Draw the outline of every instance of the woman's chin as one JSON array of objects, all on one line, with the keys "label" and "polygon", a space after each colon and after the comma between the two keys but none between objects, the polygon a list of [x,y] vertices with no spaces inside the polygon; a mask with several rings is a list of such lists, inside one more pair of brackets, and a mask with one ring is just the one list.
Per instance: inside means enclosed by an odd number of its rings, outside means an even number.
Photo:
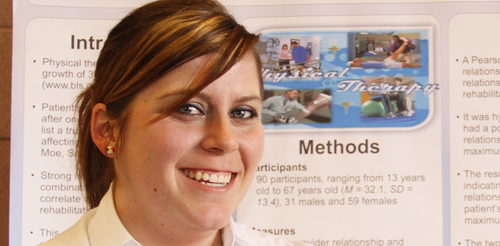
[{"label": "woman's chin", "polygon": [[200,213],[194,214],[192,220],[197,227],[201,230],[209,231],[212,230],[218,230],[226,226],[230,221],[233,212],[223,211],[219,211],[222,209],[220,208],[207,209]]}]

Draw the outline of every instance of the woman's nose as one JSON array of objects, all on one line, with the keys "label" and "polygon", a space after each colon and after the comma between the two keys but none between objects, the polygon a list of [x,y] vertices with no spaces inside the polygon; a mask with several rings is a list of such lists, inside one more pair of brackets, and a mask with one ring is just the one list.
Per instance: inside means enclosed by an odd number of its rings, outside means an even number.
[{"label": "woman's nose", "polygon": [[217,117],[217,119],[212,119],[207,122],[207,133],[205,137],[202,142],[202,147],[206,150],[218,154],[227,154],[237,150],[239,146],[235,132],[229,116],[223,117]]}]

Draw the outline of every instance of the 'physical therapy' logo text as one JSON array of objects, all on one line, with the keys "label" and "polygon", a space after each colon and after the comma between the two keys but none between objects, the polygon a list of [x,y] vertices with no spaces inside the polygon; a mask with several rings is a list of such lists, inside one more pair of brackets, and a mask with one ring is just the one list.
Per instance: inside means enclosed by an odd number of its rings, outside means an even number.
[{"label": "'physical therapy' logo text", "polygon": [[[405,92],[406,95],[415,92],[422,91],[424,96],[440,89],[438,84],[429,84],[425,86],[418,82],[413,83],[410,85],[395,85],[387,83],[379,84],[372,83],[367,85],[362,79],[348,79],[339,82],[337,92]],[[326,72],[315,70],[311,66],[302,73],[298,70],[291,74],[288,72],[274,72],[270,69],[262,69],[262,77],[266,80],[271,80],[275,83],[279,82],[285,79],[313,79],[315,80],[325,78],[343,78],[347,77],[347,72],[351,69],[347,67],[340,71],[332,71]]]},{"label": "'physical therapy' logo text", "polygon": [[339,83],[336,92],[350,92],[348,91],[357,92],[355,91],[363,92],[367,91],[368,92],[405,92],[405,94],[409,94],[416,91],[423,91],[423,94],[426,95],[438,90],[439,90],[439,85],[435,84],[429,84],[425,86],[421,85],[420,83],[416,82],[410,85],[392,85],[387,83],[381,84],[374,84],[366,85],[364,81],[358,80],[344,80]]},{"label": "'physical therapy' logo text", "polygon": [[326,72],[320,71],[313,71],[315,68],[309,67],[304,72],[301,76],[300,70],[295,71],[292,75],[287,72],[271,72],[271,69],[262,69],[262,75],[263,79],[273,79],[273,82],[276,83],[281,81],[284,79],[315,79],[324,78],[345,77],[350,68],[344,68],[343,72],[333,71]]}]

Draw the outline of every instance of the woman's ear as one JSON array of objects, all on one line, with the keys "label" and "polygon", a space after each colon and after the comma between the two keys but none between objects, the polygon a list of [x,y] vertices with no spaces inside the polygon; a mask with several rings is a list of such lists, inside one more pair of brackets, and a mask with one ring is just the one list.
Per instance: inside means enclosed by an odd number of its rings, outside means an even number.
[{"label": "woman's ear", "polygon": [[114,135],[114,125],[109,116],[106,107],[106,105],[102,103],[99,103],[94,106],[92,111],[91,126],[91,136],[95,144],[101,152],[105,155],[109,157],[115,157],[116,151],[116,139]]}]

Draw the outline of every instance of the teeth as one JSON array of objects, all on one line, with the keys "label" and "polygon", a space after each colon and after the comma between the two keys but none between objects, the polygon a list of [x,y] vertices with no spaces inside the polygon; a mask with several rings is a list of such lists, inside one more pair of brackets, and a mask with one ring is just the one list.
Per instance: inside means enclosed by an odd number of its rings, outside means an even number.
[{"label": "teeth", "polygon": [[199,181],[199,183],[210,186],[215,187],[221,187],[227,185],[231,180],[231,175],[225,175],[219,174],[219,175],[214,173],[210,174],[208,172],[197,170],[198,171],[188,170],[183,170],[183,173],[188,177],[195,180]]},{"label": "teeth", "polygon": [[206,183],[205,185],[211,186],[214,187],[222,187],[226,185],[227,184],[215,183]]},{"label": "teeth", "polygon": [[202,177],[203,180],[205,181],[209,181],[210,177],[211,176],[207,173],[204,173]]},{"label": "teeth", "polygon": [[211,174],[209,180],[209,181],[213,183],[217,183],[218,181],[218,176],[215,174]]},{"label": "teeth", "polygon": [[201,180],[202,176],[202,175],[201,171],[197,171],[195,175],[195,179],[197,180]]},{"label": "teeth", "polygon": [[217,181],[213,181],[215,182],[220,183],[228,183],[226,181],[227,179],[222,175],[218,176],[218,177]]}]

